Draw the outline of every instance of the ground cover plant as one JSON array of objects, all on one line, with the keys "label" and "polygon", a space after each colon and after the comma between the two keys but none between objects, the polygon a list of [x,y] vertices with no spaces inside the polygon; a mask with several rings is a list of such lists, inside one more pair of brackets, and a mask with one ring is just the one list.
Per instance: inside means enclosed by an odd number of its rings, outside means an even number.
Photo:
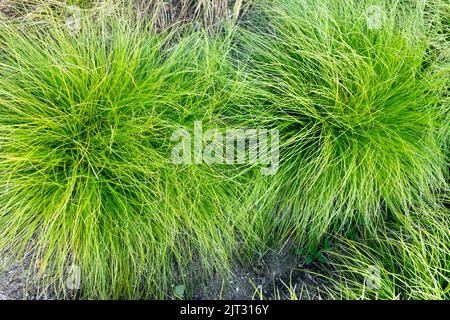
[{"label": "ground cover plant", "polygon": [[[450,83],[450,4],[443,0],[389,0],[158,1],[6,1],[0,2],[0,135],[0,255],[3,266],[25,260],[41,292],[52,291],[59,298],[179,298],[195,296],[195,284],[212,285],[218,281],[221,292],[228,287],[227,276],[237,264],[253,269],[268,252],[289,251],[297,266],[315,266],[302,272],[318,279],[317,289],[282,279],[288,298],[365,299],[448,299],[450,295],[449,147],[450,123],[449,87]],[[191,132],[199,120],[204,128],[278,129],[280,167],[271,175],[264,175],[259,164],[177,164],[173,163],[174,132]],[[265,298],[259,290],[253,297]]]},{"label": "ground cover plant", "polygon": [[348,227],[370,232],[388,218],[402,220],[405,214],[415,208],[433,210],[438,203],[437,194],[446,189],[448,151],[445,144],[448,139],[448,102],[445,97],[448,87],[448,64],[433,65],[434,57],[428,51],[436,37],[423,18],[424,10],[420,3],[410,2],[411,6],[401,6],[402,2],[386,3],[382,1],[375,2],[386,11],[382,27],[370,28],[367,24],[366,8],[372,1],[276,1],[273,6],[263,5],[257,17],[266,16],[267,23],[251,24],[239,40],[252,58],[247,60],[249,88],[254,93],[237,113],[237,121],[262,124],[279,128],[283,145],[280,172],[259,189],[257,195],[268,209],[263,228],[268,224],[279,231],[273,238],[284,240],[292,230],[301,243],[305,238],[318,243],[330,230],[341,231]]},{"label": "ground cover plant", "polygon": [[209,124],[219,126],[220,118],[212,116],[211,111],[215,105],[226,106],[228,97],[212,89],[212,77],[222,56],[208,46],[209,39],[199,33],[179,40],[169,34],[157,34],[147,25],[141,24],[126,13],[116,13],[101,20],[87,16],[81,19],[76,30],[50,20],[39,23],[10,23],[2,17],[0,39],[0,99],[1,103],[0,128],[1,135],[0,246],[1,252],[14,260],[30,251],[34,273],[43,279],[43,291],[53,284],[59,294],[65,295],[63,282],[74,267],[84,280],[81,297],[122,298],[162,297],[168,295],[175,280],[181,283],[192,273],[198,278],[217,269],[226,269],[231,255],[237,250],[235,226],[244,227],[236,213],[232,210],[242,193],[237,191],[238,181],[227,182],[216,168],[207,166],[175,166],[171,159],[171,134],[179,128],[192,129],[194,120],[202,120],[205,127]]},{"label": "ground cover plant", "polygon": [[[282,143],[280,171],[272,178],[260,179],[251,202],[260,215],[258,234],[262,243],[283,245],[288,239],[294,239],[303,253],[314,254],[326,239],[332,240],[333,234],[354,239],[351,243],[344,241],[351,252],[337,268],[357,269],[359,275],[366,275],[370,266],[385,266],[391,280],[377,296],[366,295],[373,298],[418,297],[441,298],[448,297],[449,257],[448,239],[449,235],[448,213],[439,195],[448,192],[448,156],[449,120],[448,97],[449,75],[448,38],[440,11],[441,1],[429,7],[420,1],[317,1],[281,0],[262,4],[253,19],[241,34],[239,51],[247,62],[249,87],[246,92],[247,102],[234,112],[236,121],[279,128]],[[339,279],[345,297],[364,297],[365,277],[347,279]],[[375,251],[382,262],[377,263],[367,255],[367,247]],[[359,283],[358,292],[345,286],[346,280]],[[377,20],[373,22],[367,13],[379,10]],[[365,267],[357,264],[358,255]]]}]

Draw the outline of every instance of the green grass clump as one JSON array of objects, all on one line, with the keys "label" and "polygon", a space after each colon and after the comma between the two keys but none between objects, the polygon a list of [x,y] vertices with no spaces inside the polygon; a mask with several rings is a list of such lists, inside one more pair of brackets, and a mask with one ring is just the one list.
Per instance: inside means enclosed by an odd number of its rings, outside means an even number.
[{"label": "green grass clump", "polygon": [[389,224],[385,230],[378,230],[376,238],[355,241],[355,240],[339,238],[336,244],[336,248],[329,253],[330,263],[326,266],[334,271],[325,276],[327,280],[325,288],[326,296],[332,299],[407,299],[448,300],[450,296],[450,250],[448,244],[450,240],[450,225],[447,212],[437,212],[433,214],[426,212],[421,212],[416,215],[409,217],[407,222],[403,224]]},{"label": "green grass clump", "polygon": [[[279,172],[270,178],[259,178],[250,201],[259,215],[256,232],[262,242],[270,245],[282,243],[292,236],[307,251],[312,251],[330,233],[358,233],[367,237],[383,226],[386,220],[401,221],[413,208],[425,212],[442,207],[436,194],[447,188],[449,123],[447,91],[448,87],[448,64],[437,64],[436,52],[442,53],[442,49],[435,46],[437,42],[443,45],[445,34],[436,29],[442,24],[435,23],[438,19],[433,7],[420,1],[386,1],[278,0],[261,3],[238,38],[239,50],[236,55],[245,65],[248,89],[232,119],[250,126],[261,126],[280,129],[281,151]],[[370,15],[375,11],[380,13],[377,20]]]},{"label": "green grass clump", "polygon": [[191,131],[195,120],[203,121],[204,128],[220,126],[220,117],[212,116],[212,110],[229,104],[228,97],[214,87],[213,75],[219,69],[223,53],[201,32],[178,39],[169,34],[158,34],[128,12],[115,14],[100,19],[83,16],[75,29],[50,19],[38,23],[12,22],[2,17],[0,21],[0,170],[0,249],[3,258],[14,260],[27,255],[31,262],[32,272],[41,279],[41,291],[51,288],[61,296],[75,294],[64,285],[72,270],[78,270],[81,282],[79,296],[85,298],[138,298],[171,296],[171,285],[189,285],[191,277],[204,280],[216,270],[226,270],[231,256],[237,251],[236,227],[243,228],[239,214],[231,210],[242,194],[238,181],[231,183],[217,167],[202,165],[173,165],[171,158],[171,136],[174,130],[182,128]]},{"label": "green grass clump", "polygon": [[[200,281],[218,280],[217,275],[225,277],[236,260],[254,263],[255,256],[290,242],[299,254],[330,262],[331,272],[323,272],[329,286],[317,292],[330,298],[449,299],[449,192],[450,103],[449,6],[444,0],[283,0],[247,2],[241,1],[131,1],[49,1],[32,0],[0,7],[0,103],[0,254],[3,261],[27,263],[41,293],[53,290],[58,297],[103,298],[142,298],[189,297]],[[173,131],[183,129],[193,137],[194,122],[201,121],[204,129],[278,129],[280,133],[280,166],[273,176],[262,176],[261,164],[207,164],[177,165],[172,162]],[[250,9],[239,23],[243,8]],[[293,298],[296,289],[288,287]],[[380,277],[373,279],[374,270]]]}]

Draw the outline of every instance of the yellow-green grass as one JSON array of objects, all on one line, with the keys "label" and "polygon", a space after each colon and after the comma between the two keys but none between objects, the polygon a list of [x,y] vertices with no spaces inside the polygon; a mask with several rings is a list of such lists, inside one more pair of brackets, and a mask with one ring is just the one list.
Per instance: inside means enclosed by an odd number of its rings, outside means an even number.
[{"label": "yellow-green grass", "polygon": [[174,165],[171,158],[173,131],[181,128],[191,131],[195,121],[203,121],[203,127],[220,127],[221,121],[217,111],[229,104],[229,96],[218,90],[214,74],[220,71],[220,62],[224,57],[218,46],[201,31],[180,40],[167,33],[158,34],[125,11],[101,19],[83,16],[73,28],[49,18],[40,22],[11,22],[1,17],[0,46],[0,205],[0,251],[4,259],[15,260],[28,254],[42,290],[53,289],[62,297],[72,294],[65,284],[72,270],[79,270],[81,298],[138,298],[170,296],[173,284],[189,285],[189,278],[206,279],[218,270],[225,274],[228,268],[230,257],[239,252],[237,228],[244,230],[246,226],[235,207],[247,186],[238,179],[228,180],[229,169],[205,165]]},{"label": "yellow-green grass", "polygon": [[[242,79],[245,94],[240,101],[240,107],[230,112],[230,119],[251,126],[260,126],[279,129],[281,142],[280,171],[272,177],[255,177],[256,185],[250,202],[260,218],[255,227],[262,243],[283,243],[291,237],[307,251],[312,250],[330,233],[358,233],[365,237],[382,227],[386,220],[402,221],[412,209],[428,211],[443,207],[438,195],[442,190],[448,190],[448,146],[449,132],[448,93],[449,77],[448,60],[436,59],[442,54],[445,36],[439,23],[440,15],[421,1],[336,1],[281,0],[262,3],[239,33],[236,54],[247,74]],[[371,6],[377,6],[382,12],[379,26],[371,26],[367,19]]]}]

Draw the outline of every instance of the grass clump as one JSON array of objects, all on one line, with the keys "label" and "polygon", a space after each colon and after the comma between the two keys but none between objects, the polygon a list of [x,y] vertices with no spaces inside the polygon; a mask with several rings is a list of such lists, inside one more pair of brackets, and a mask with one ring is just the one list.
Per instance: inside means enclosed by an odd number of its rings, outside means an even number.
[{"label": "grass clump", "polygon": [[437,64],[435,55],[429,53],[439,34],[427,19],[434,16],[422,1],[338,1],[279,0],[261,3],[254,16],[239,37],[240,52],[235,53],[246,63],[248,89],[241,106],[233,119],[248,124],[280,129],[281,151],[279,172],[271,178],[260,178],[251,201],[255,210],[260,212],[257,231],[264,243],[282,243],[291,236],[308,251],[314,250],[329,233],[357,233],[367,236],[384,225],[385,220],[402,221],[413,207],[426,212],[442,207],[436,193],[447,188],[448,152],[445,146],[449,138],[448,105],[444,102],[448,84],[447,68]]},{"label": "grass clump", "polygon": [[[190,296],[194,282],[210,280],[218,273],[226,277],[231,261],[245,258],[253,264],[254,254],[292,243],[300,254],[331,261],[332,273],[325,273],[329,286],[319,291],[331,298],[448,299],[449,269],[448,173],[450,130],[448,30],[449,7],[444,1],[330,0],[280,0],[255,2],[239,27],[234,26],[248,1],[149,1],[140,6],[122,1],[54,1],[47,3],[35,0],[0,16],[0,255],[12,262],[25,256],[44,293],[51,288],[59,297],[104,298],[154,298]],[[195,121],[202,121],[203,130],[227,128],[278,129],[280,133],[280,166],[273,176],[262,176],[260,165],[205,164],[175,165],[172,159],[173,133],[181,128],[192,135]],[[328,247],[315,255],[322,242]],[[379,278],[367,281],[375,270]],[[295,287],[288,292],[295,297]]]},{"label": "grass clump", "polygon": [[[448,299],[449,267],[449,235],[448,208],[444,205],[448,196],[449,130],[448,93],[449,81],[448,28],[445,22],[449,7],[440,1],[424,2],[418,1],[336,1],[280,0],[260,4],[239,37],[239,50],[236,54],[247,73],[245,80],[248,87],[242,103],[232,119],[250,126],[257,125],[279,129],[281,142],[280,169],[274,177],[258,177],[249,207],[258,213],[250,246],[257,249],[262,243],[269,247],[280,246],[290,239],[295,239],[294,247],[304,254],[313,255],[323,243],[334,243],[333,249],[326,256],[335,272],[327,275],[331,280],[322,291],[327,298],[351,299]],[[371,279],[375,271],[378,279]]]},{"label": "grass clump", "polygon": [[[244,227],[238,214],[231,210],[242,193],[236,190],[240,184],[228,182],[219,168],[205,165],[173,165],[171,158],[171,134],[177,129],[191,130],[195,120],[202,120],[204,126],[220,126],[220,117],[212,117],[212,110],[216,105],[225,106],[229,103],[226,96],[215,90],[212,78],[222,58],[210,40],[201,33],[175,40],[170,34],[158,34],[127,12],[116,12],[100,21],[84,15],[75,29],[48,19],[39,23],[17,23],[1,18],[0,39],[0,178],[0,251],[3,257],[14,260],[27,255],[31,260],[32,272],[41,279],[42,292],[52,287],[60,297],[77,293],[83,298],[131,298],[166,297],[172,293],[171,285],[189,285],[192,274],[198,279],[205,279],[216,270],[226,270],[231,256],[237,251],[236,226]],[[64,285],[72,270],[79,270],[81,292],[71,291]]]},{"label": "grass clump", "polygon": [[334,271],[321,276],[327,279],[325,288],[326,296],[332,299],[383,299],[448,300],[450,296],[450,267],[449,263],[450,251],[448,245],[450,238],[448,212],[438,212],[434,214],[421,212],[409,218],[408,224],[388,224],[385,230],[379,230],[376,238],[366,239],[357,241],[340,237],[336,243],[336,248],[329,253],[330,262],[327,266]]}]

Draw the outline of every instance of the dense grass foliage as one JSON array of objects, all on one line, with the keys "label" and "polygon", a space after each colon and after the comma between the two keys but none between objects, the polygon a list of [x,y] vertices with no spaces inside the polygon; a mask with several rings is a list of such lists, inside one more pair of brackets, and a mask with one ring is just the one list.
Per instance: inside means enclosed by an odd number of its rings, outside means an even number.
[{"label": "dense grass foliage", "polygon": [[449,300],[450,296],[450,250],[448,244],[450,240],[450,224],[448,212],[441,211],[431,214],[427,212],[420,212],[401,224],[388,224],[384,230],[378,230],[376,237],[357,241],[350,239],[337,239],[336,248],[329,253],[331,272],[324,276],[328,281],[325,290],[327,296],[334,299],[415,299]]},{"label": "dense grass foliage", "polygon": [[[314,255],[325,240],[333,242],[333,234],[339,235],[331,255],[334,272],[327,296],[336,298],[437,299],[448,298],[450,223],[441,195],[448,194],[448,146],[450,127],[448,91],[449,87],[448,24],[448,5],[438,1],[425,4],[419,1],[336,1],[281,0],[261,4],[244,30],[240,32],[237,56],[245,61],[247,92],[239,109],[233,111],[235,121],[280,129],[282,143],[280,172],[272,178],[259,178],[250,202],[259,214],[255,229],[259,241],[251,240],[250,246],[279,246],[289,239],[294,239],[300,252]],[[378,269],[381,282],[376,288],[368,288],[366,281],[372,268]],[[378,21],[368,15],[379,9]]]},{"label": "dense grass foliage", "polygon": [[239,215],[232,210],[241,195],[238,181],[228,182],[216,168],[204,165],[176,166],[171,161],[171,133],[179,127],[191,131],[194,120],[202,120],[205,126],[220,126],[220,118],[210,113],[216,106],[225,107],[228,103],[228,97],[214,90],[212,76],[217,72],[222,55],[204,35],[198,33],[178,41],[167,34],[157,34],[127,15],[116,15],[99,21],[84,17],[78,30],[52,22],[36,24],[14,24],[2,19],[0,35],[0,173],[0,249],[3,254],[16,259],[29,251],[36,274],[45,278],[44,286],[55,284],[59,291],[66,288],[57,281],[64,281],[72,265],[81,269],[82,297],[119,298],[161,297],[171,293],[170,285],[186,283],[184,279],[193,274],[199,279],[217,269],[226,271],[229,257],[237,251],[235,226],[239,223]]},{"label": "dense grass foliage", "polygon": [[420,212],[416,215],[412,215],[402,223],[387,223],[385,227],[377,230],[376,235],[362,239],[354,239],[338,236],[333,238],[333,247],[321,253],[327,258],[321,258],[326,261],[320,271],[304,270],[313,276],[319,284],[316,288],[297,288],[291,283],[285,283],[290,299],[310,299],[311,291],[321,298],[341,300],[368,299],[399,300],[411,299],[420,300],[448,300],[450,296],[450,275],[449,271],[450,251],[448,245],[450,238],[449,228],[450,224],[448,212],[443,211],[431,213],[427,212]]},{"label": "dense grass foliage", "polygon": [[[443,141],[448,141],[449,128],[448,105],[443,104],[448,84],[448,67],[437,66],[434,62],[435,57],[429,53],[435,40],[439,37],[424,17],[425,8],[421,2],[411,2],[408,7],[399,2],[371,1],[326,1],[280,0],[261,6],[256,19],[240,34],[239,43],[246,54],[238,53],[248,61],[248,92],[236,119],[246,123],[279,128],[283,145],[280,172],[272,178],[259,184],[252,201],[260,202],[262,209],[260,233],[266,242],[283,241],[292,235],[301,243],[305,241],[313,247],[331,232],[352,231],[357,230],[370,233],[388,219],[400,219],[414,207],[432,211],[437,207],[436,193],[446,188],[447,160]],[[367,20],[367,7],[376,3],[384,14],[379,26],[371,28]],[[272,233],[262,232],[268,229],[277,231]]]},{"label": "dense grass foliage", "polygon": [[[252,264],[266,252],[289,244],[298,259],[320,255],[326,287],[321,289],[326,298],[403,299],[448,299],[450,275],[449,167],[450,147],[450,5],[445,0],[288,0],[238,1],[213,0],[151,1],[93,0],[7,1],[0,6],[0,258],[7,262],[25,262],[43,293],[50,289],[60,297],[101,298],[167,298],[180,293],[174,287],[192,289],[200,282],[225,280],[233,262]],[[263,176],[260,164],[173,164],[174,131],[184,129],[192,135],[195,121],[201,121],[204,129],[278,129],[280,133],[280,166],[273,176]]]}]

